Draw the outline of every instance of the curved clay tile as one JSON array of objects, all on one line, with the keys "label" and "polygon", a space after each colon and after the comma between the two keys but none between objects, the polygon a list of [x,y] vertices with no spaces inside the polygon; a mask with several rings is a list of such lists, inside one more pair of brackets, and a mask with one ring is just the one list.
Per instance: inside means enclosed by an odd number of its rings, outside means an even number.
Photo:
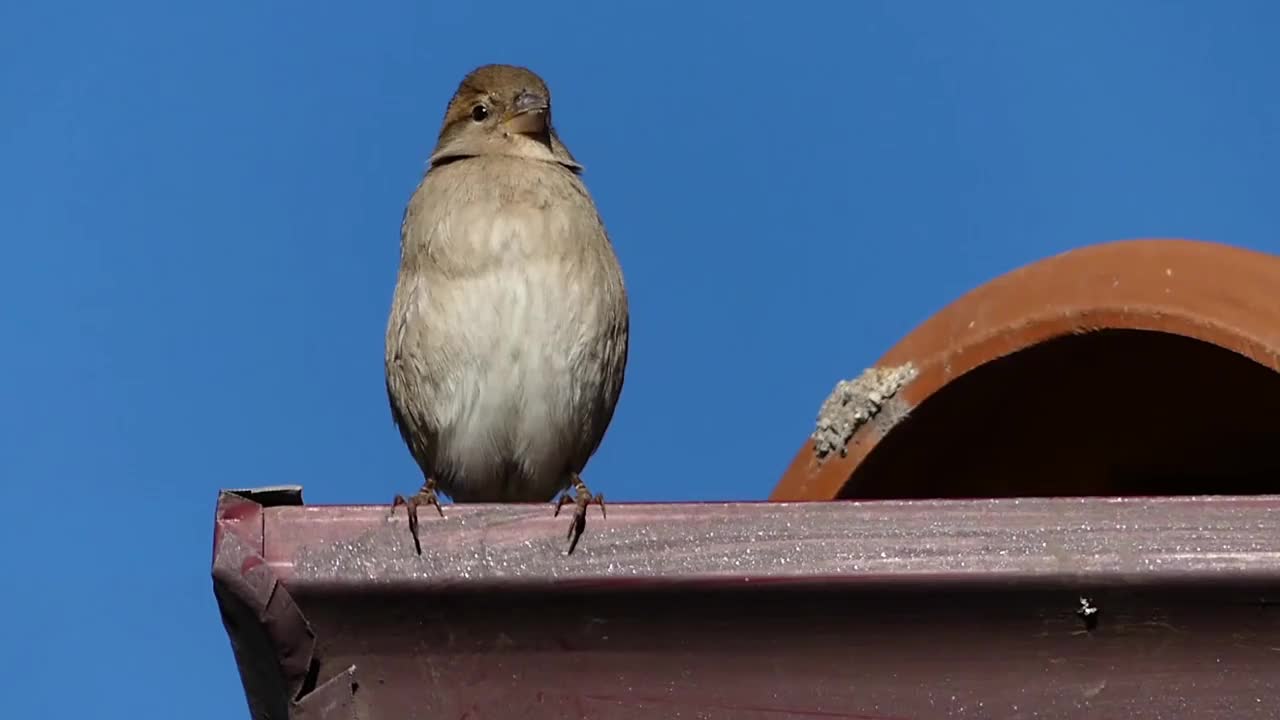
[{"label": "curved clay tile", "polygon": [[854,383],[843,383],[823,407],[815,435],[800,451],[770,498],[774,500],[1007,496],[1238,493],[1280,491],[1280,257],[1212,243],[1181,240],[1137,240],[1096,245],[1055,256],[1008,273],[966,294],[919,326]]}]

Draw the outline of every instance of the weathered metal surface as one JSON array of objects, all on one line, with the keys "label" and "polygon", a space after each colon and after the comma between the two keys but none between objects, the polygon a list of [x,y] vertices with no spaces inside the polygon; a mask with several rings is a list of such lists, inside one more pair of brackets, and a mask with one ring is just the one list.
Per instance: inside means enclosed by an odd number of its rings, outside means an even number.
[{"label": "weathered metal surface", "polygon": [[314,633],[277,574],[263,559],[265,516],[275,505],[301,505],[301,487],[291,486],[224,492],[219,497],[214,534],[213,578],[215,595],[223,622],[230,639],[247,697],[251,716],[259,720],[287,717],[293,701],[309,690],[316,666]]},{"label": "weathered metal surface", "polygon": [[[1280,384],[1280,257],[1215,243],[1180,240],[1135,240],[1094,245],[1044,259],[994,279],[959,298],[914,329],[875,364],[881,370],[911,367],[911,379],[874,407],[875,415],[852,423],[840,416],[819,418],[818,441],[805,441],[770,497],[775,500],[1088,494],[1124,495],[1135,476],[1154,487],[1138,491],[1157,494],[1215,493],[1280,492],[1277,412]],[[830,427],[855,429],[834,453]],[[878,455],[877,467],[863,467]]]},{"label": "weathered metal surface", "polygon": [[[258,717],[353,718],[769,718],[1273,718],[1280,703],[1280,568],[1280,496],[1245,498],[1046,499],[959,501],[610,505],[607,521],[594,516],[575,555],[563,555],[564,520],[542,505],[446,506],[446,518],[423,522],[424,555],[415,554],[403,514],[391,516],[387,507],[272,507],[260,509],[261,546],[253,553],[220,541],[214,569],[220,596],[257,591],[234,577],[247,556],[260,557],[306,623],[276,623],[268,633],[239,621],[228,625],[240,663],[282,668],[285,659],[261,654],[297,647],[314,633],[311,669],[293,702],[285,683],[245,683]],[[218,526],[245,522],[243,507],[221,502]],[[287,632],[297,635],[250,647],[236,637]]]}]

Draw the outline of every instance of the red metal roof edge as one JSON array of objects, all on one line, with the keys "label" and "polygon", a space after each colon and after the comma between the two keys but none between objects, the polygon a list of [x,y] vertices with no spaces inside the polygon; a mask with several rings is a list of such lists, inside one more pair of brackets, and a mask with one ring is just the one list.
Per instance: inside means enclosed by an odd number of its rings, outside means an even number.
[{"label": "red metal roof edge", "polygon": [[266,488],[222,491],[217,502],[212,570],[214,590],[220,613],[235,656],[252,718],[297,718],[303,720],[353,720],[357,718],[352,699],[356,685],[354,666],[340,672],[317,687],[316,639],[312,628],[273,568],[265,561],[265,515],[271,508],[302,505],[301,486],[275,486]]},{"label": "red metal roof edge", "polygon": [[[456,505],[446,507],[446,517],[423,522],[424,555],[415,554],[403,514],[392,515],[385,506],[284,506],[264,511],[265,561],[288,586],[365,587],[430,590],[479,588],[559,591],[569,586],[626,589],[648,586],[735,582],[852,582],[1007,577],[1054,582],[1090,577],[1095,580],[1132,582],[1158,577],[1252,573],[1280,580],[1280,497],[1194,497],[1048,498],[858,502],[610,504],[608,519],[591,518],[577,554],[567,558],[563,551],[563,521],[540,504]],[[1136,532],[1144,542],[1119,554],[1115,547],[1131,544]],[[1193,549],[1185,541],[1191,536],[1206,538]]]},{"label": "red metal roof edge", "polygon": [[[510,634],[540,653],[569,641],[566,627],[588,627],[620,612],[631,619],[645,591],[672,590],[699,608],[697,598],[731,596],[719,610],[703,608],[727,627],[758,628],[763,592],[792,588],[839,593],[856,607],[892,618],[904,592],[951,597],[918,607],[921,634],[950,633],[961,639],[983,631],[991,643],[1027,643],[1023,629],[1010,635],[987,616],[1002,606],[1021,617],[1069,618],[1089,589],[1116,588],[1129,624],[1164,607],[1167,597],[1156,592],[1155,609],[1128,599],[1135,590],[1184,587],[1226,593],[1228,588],[1253,588],[1264,605],[1280,585],[1280,497],[1075,498],[878,502],[611,504],[608,519],[593,517],[575,555],[563,554],[563,522],[542,505],[452,505],[423,525],[424,555],[414,553],[404,517],[385,506],[262,506],[245,491],[220,496],[215,534],[214,585],[253,717],[314,719],[428,716],[440,707],[502,709],[519,696],[525,717],[579,716],[584,697],[616,707],[609,672],[561,676],[589,666],[593,650],[569,646],[512,676],[510,646],[460,656],[452,641],[436,647],[435,633],[487,644]],[[1178,707],[1213,711],[1203,717],[1244,717],[1258,709],[1247,702],[1221,704],[1228,685],[1245,681],[1208,666],[1180,682],[1215,682],[1219,690]],[[584,609],[590,616],[553,623],[508,617],[513,608],[529,602]],[[483,590],[485,602],[440,626],[441,595]],[[887,652],[884,672],[912,673],[891,636],[863,641],[864,652]],[[1144,684],[1114,676],[1113,708],[1142,706]],[[1218,602],[1181,604],[1212,624],[1248,622]],[[660,646],[680,641],[669,610],[651,615],[648,635]],[[487,668],[474,683],[420,685],[423,666],[451,675]],[[634,707],[590,716],[645,717],[661,714],[665,700],[636,697]],[[966,615],[950,610],[961,589],[982,590],[987,610]],[[712,706],[707,717],[802,716],[785,711]],[[1057,618],[1039,651],[1077,653]],[[617,601],[536,601],[531,595],[571,598],[602,590]],[[717,698],[710,655],[702,672],[702,696]],[[900,708],[925,704],[924,684],[895,700]],[[319,638],[298,603],[330,626],[333,636]],[[1066,680],[1039,688],[1054,697],[1075,697]],[[1211,635],[1197,634],[1187,653],[1220,652],[1203,645]],[[1149,650],[1130,643],[1109,652],[1139,654]],[[754,608],[738,619],[729,609],[745,602]],[[1257,671],[1258,655],[1251,649],[1241,660]],[[560,685],[538,678],[555,666]],[[861,701],[846,694],[836,705],[849,708]],[[615,648],[598,658],[623,663]],[[1091,628],[1087,615],[1080,615],[1080,632]],[[1260,692],[1280,700],[1268,683]],[[808,698],[803,686],[788,694]]]}]

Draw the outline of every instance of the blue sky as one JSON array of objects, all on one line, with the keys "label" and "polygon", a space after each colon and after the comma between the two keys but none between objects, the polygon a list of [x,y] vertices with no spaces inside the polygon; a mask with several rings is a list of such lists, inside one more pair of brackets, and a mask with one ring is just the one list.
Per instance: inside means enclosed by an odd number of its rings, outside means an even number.
[{"label": "blue sky", "polygon": [[6,717],[77,717],[90,705],[98,718],[167,717],[179,702],[196,718],[246,717],[245,704],[208,578],[212,514],[219,487],[301,482],[309,503],[376,503],[417,488],[420,479],[389,418],[382,381],[382,334],[395,275],[401,210],[424,168],[445,103],[464,72],[483,62],[525,63],[551,83],[559,132],[580,161],[624,265],[634,314],[631,365],[616,419],[586,477],[612,500],[754,499],[766,496],[809,431],[821,400],[839,378],[855,374],[926,317],[969,288],[1017,266],[1079,245],[1137,236],[1191,236],[1280,253],[1280,4],[1267,1],[996,2],[696,3],[307,3],[294,1],[7,2],[0,6],[0,388],[0,470],[9,511],[0,528],[7,554],[0,675],[21,692],[6,696]]}]

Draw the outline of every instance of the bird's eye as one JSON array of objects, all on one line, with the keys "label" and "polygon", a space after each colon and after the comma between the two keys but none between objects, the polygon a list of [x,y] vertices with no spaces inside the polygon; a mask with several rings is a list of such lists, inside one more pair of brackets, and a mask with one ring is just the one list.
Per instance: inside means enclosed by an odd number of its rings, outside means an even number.
[{"label": "bird's eye", "polygon": [[488,117],[489,113],[488,108],[482,104],[477,104],[472,109],[471,114],[472,120],[478,123],[483,122]]}]

